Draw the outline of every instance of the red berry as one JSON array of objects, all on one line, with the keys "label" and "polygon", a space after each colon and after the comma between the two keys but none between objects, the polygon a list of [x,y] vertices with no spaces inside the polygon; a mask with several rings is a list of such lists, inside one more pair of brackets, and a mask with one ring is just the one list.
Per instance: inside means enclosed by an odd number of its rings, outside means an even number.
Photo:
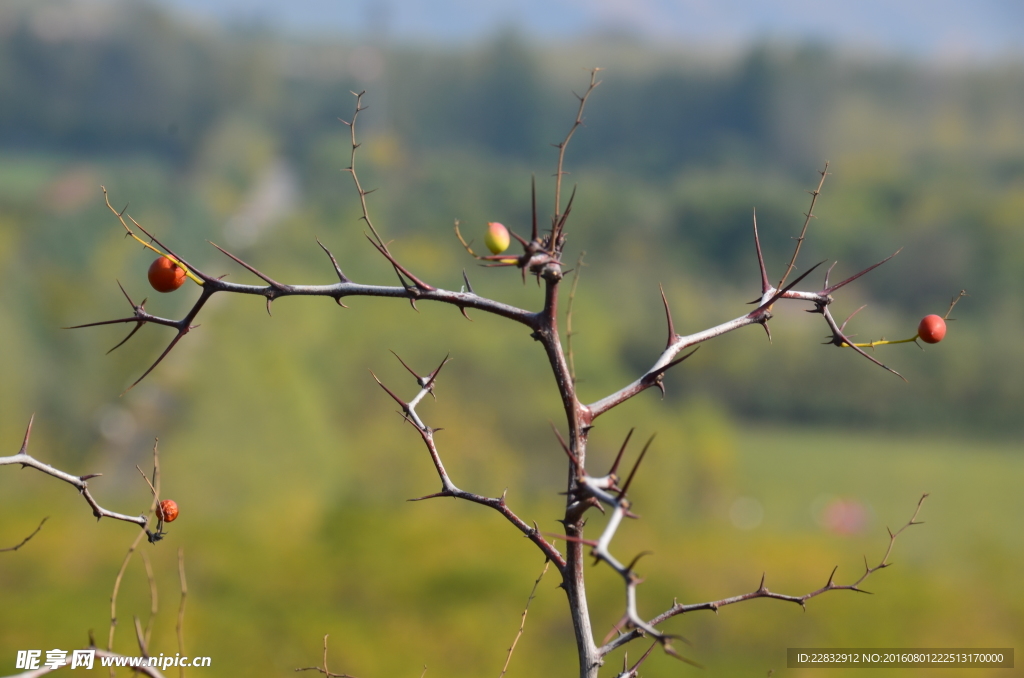
[{"label": "red berry", "polygon": [[920,321],[918,328],[918,336],[924,342],[932,344],[940,342],[944,338],[946,331],[946,324],[944,319],[937,315],[932,314],[925,317]]},{"label": "red berry", "polygon": [[162,500],[157,509],[157,516],[164,522],[173,522],[178,517],[179,511],[178,507],[175,501],[171,500]]},{"label": "red berry", "polygon": [[148,272],[148,278],[151,285],[156,291],[164,293],[172,292],[177,289],[184,283],[186,276],[184,269],[165,257],[161,256],[154,261],[151,265]]}]

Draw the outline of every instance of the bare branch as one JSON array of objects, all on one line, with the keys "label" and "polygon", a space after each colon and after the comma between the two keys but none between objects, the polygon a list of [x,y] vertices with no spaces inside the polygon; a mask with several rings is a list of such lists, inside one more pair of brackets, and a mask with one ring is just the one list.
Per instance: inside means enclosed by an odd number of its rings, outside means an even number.
[{"label": "bare branch", "polygon": [[18,550],[30,541],[41,529],[49,517],[48,516],[43,518],[34,531],[27,536],[18,544],[12,547],[0,548],[0,552],[13,552]]},{"label": "bare branch", "polygon": [[91,474],[83,476],[76,476],[60,470],[42,462],[29,455],[27,451],[34,415],[28,424],[21,448],[18,453],[12,456],[0,457],[0,466],[18,464],[23,468],[31,467],[74,486],[90,506],[94,515],[98,520],[105,517],[132,523],[139,525],[148,535],[153,536],[148,530],[148,519],[145,515],[131,516],[108,510],[100,506],[93,497],[88,487],[88,480],[101,474]]},{"label": "bare branch", "polygon": [[[789,602],[805,607],[807,601],[829,591],[844,590],[867,593],[859,586],[874,573],[891,565],[889,560],[897,537],[912,525],[924,524],[916,519],[928,494],[924,494],[919,500],[911,519],[895,532],[888,531],[889,541],[885,552],[878,564],[873,567],[865,566],[865,570],[860,577],[850,584],[842,585],[836,584],[834,578],[836,569],[832,570],[825,585],[820,588],[805,594],[797,596],[781,594],[771,591],[766,587],[763,574],[757,589],[752,592],[710,602],[684,605],[678,603],[646,623],[653,627],[677,615],[698,610],[709,610],[716,611],[721,607],[758,598],[767,598]],[[644,635],[635,630],[624,634],[600,648],[601,657],[617,648]]]},{"label": "bare branch", "polygon": [[965,290],[961,290],[958,294],[952,298],[949,307],[947,311],[942,318],[945,320],[955,320],[948,317],[952,312],[957,303],[964,297],[968,296]]},{"label": "bare branch", "polygon": [[558,150],[558,156],[555,187],[555,205],[552,232],[552,246],[557,240],[559,234],[555,226],[559,221],[561,216],[560,211],[561,186],[562,178],[565,173],[563,170],[565,151],[577,128],[583,124],[583,114],[587,101],[595,88],[601,84],[596,78],[600,68],[595,68],[590,71],[590,83],[583,96],[578,97],[579,101],[579,106],[576,117],[564,140],[556,146]]}]

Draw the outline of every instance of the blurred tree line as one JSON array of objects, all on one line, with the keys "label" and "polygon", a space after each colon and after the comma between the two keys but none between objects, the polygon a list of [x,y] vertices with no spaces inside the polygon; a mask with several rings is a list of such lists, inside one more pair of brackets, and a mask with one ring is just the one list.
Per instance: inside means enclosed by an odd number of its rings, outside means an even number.
[{"label": "blurred tree line", "polygon": [[[391,235],[414,239],[428,269],[442,243],[450,273],[458,268],[448,230],[454,217],[472,225],[497,218],[522,228],[528,217],[528,173],[540,176],[543,201],[554,150],[575,108],[568,89],[582,86],[584,66],[609,66],[568,158],[579,188],[571,235],[600,275],[584,273],[580,304],[595,316],[579,320],[581,353],[596,326],[611,322],[615,336],[601,344],[588,380],[614,388],[597,370],[611,360],[627,374],[647,364],[659,341],[657,283],[664,283],[685,331],[734,315],[757,289],[749,222],[755,206],[772,275],[778,275],[806,209],[806,195],[826,157],[832,162],[805,259],[836,258],[840,277],[905,247],[902,254],[838,300],[837,316],[871,302],[853,324],[860,340],[910,337],[923,314],[944,312],[949,298],[962,288],[969,290],[947,342],[923,356],[904,347],[878,356],[912,377],[909,388],[851,355],[807,350],[822,329],[790,314],[777,325],[775,345],[747,337],[714,350],[672,380],[669,397],[709,396],[745,417],[918,428],[940,419],[948,426],[1019,433],[1024,363],[1019,346],[1024,298],[1024,65],[1013,63],[950,67],[886,57],[850,57],[819,46],[760,45],[733,59],[657,51],[621,36],[568,47],[538,45],[511,31],[459,50],[389,43],[383,36],[332,40],[281,36],[260,25],[221,30],[180,21],[145,3],[55,3],[7,3],[0,14],[0,257],[13,273],[31,266],[52,268],[50,289],[6,289],[3,304],[27,324],[5,338],[60,365],[69,337],[51,338],[50,328],[70,324],[84,274],[109,282],[110,225],[98,207],[97,184],[117,185],[117,199],[145,208],[180,240],[219,239],[223,224],[242,209],[269,165],[284,160],[296,173],[302,202],[291,210],[314,224],[348,227],[354,204],[339,168],[347,166],[347,131],[336,119],[351,117],[352,91],[369,90],[365,149],[369,184],[383,188],[373,207]],[[57,373],[89,371],[88,384],[100,384],[111,363],[85,368],[69,358]],[[68,394],[62,416],[82,419]]]}]

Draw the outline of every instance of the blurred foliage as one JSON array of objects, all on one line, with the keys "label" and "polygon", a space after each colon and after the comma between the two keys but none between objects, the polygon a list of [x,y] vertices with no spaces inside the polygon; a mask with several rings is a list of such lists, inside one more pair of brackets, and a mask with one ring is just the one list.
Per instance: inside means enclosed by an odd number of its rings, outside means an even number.
[{"label": "blurred foliage", "polygon": [[[509,270],[476,268],[451,234],[453,218],[479,239],[488,219],[529,230],[529,174],[537,175],[541,212],[551,211],[552,142],[564,137],[588,66],[607,67],[566,161],[578,190],[569,227],[571,256],[587,251],[575,307],[573,348],[582,397],[593,401],[635,378],[663,348],[662,283],[682,333],[741,315],[759,288],[749,221],[755,206],[771,277],[779,278],[825,157],[832,162],[801,261],[837,260],[836,280],[905,247],[893,261],[836,295],[837,318],[869,303],[851,324],[860,339],[911,336],[921,315],[944,312],[950,296],[967,288],[946,341],[933,348],[881,347],[878,356],[910,378],[906,385],[849,352],[818,346],[824,325],[795,306],[779,307],[771,345],[756,328],[718,339],[668,376],[665,401],[650,392],[603,418],[593,436],[593,464],[608,464],[629,427],[659,436],[636,489],[641,516],[620,533],[623,553],[653,548],[640,598],[643,612],[753,590],[761,571],[788,593],[815,589],[836,563],[850,576],[909,515],[920,491],[933,490],[923,526],[900,538],[896,567],[870,580],[877,596],[816,599],[806,614],[766,600],[672,623],[716,675],[781,671],[787,645],[995,646],[1021,637],[1024,601],[1015,584],[1024,542],[1006,520],[1020,515],[1018,438],[1021,432],[1024,260],[1024,67],[1013,63],[955,68],[887,59],[854,60],[818,47],[757,46],[737,60],[649,50],[624,38],[568,46],[538,46],[510,31],[464,51],[380,42],[286,38],[252,28],[223,32],[171,18],[146,3],[12,2],[0,6],[0,117],[0,438],[12,454],[30,413],[37,412],[33,452],[75,473],[104,472],[92,484],[101,503],[131,514],[149,503],[133,465],[149,463],[149,440],[161,437],[166,490],[183,508],[166,542],[151,550],[161,587],[159,650],[173,649],[174,548],[184,544],[191,585],[186,647],[215,658],[209,675],[268,675],[313,663],[323,632],[332,633],[332,667],[363,676],[418,675],[423,664],[452,676],[498,671],[540,561],[532,549],[481,508],[449,502],[406,504],[404,499],[437,490],[429,458],[365,371],[368,366],[401,394],[413,390],[388,348],[425,371],[450,351],[453,359],[425,416],[436,427],[446,464],[459,486],[508,498],[523,517],[556,532],[565,461],[546,426],[561,410],[543,356],[525,330],[476,312],[469,324],[452,308],[359,298],[341,310],[326,300],[285,299],[267,317],[259,298],[214,299],[194,332],[137,388],[118,398],[171,338],[152,326],[107,357],[128,329],[57,329],[131,313],[114,280],[153,313],[180,316],[196,294],[152,295],[144,276],[152,257],[126,241],[98,189],[206,271],[257,281],[202,242],[224,244],[279,281],[327,283],[335,277],[313,237],[320,237],[355,281],[394,284],[393,275],[365,241],[347,168],[353,90],[368,89],[358,162],[376,224],[401,260],[432,284],[458,289],[464,267],[477,292],[531,309],[541,304],[541,290]],[[18,648],[81,646],[89,628],[104,636],[110,586],[133,528],[93,521],[76,493],[41,474],[4,469],[0,474],[0,547],[18,542],[46,513],[54,517],[18,554],[0,554],[0,667]],[[551,674],[572,672],[571,628],[549,572],[509,675],[543,664]],[[600,634],[621,612],[621,585],[599,568],[592,571],[592,607]],[[868,507],[862,531],[837,535],[815,521],[832,496]],[[118,648],[131,654],[130,615],[148,610],[146,581],[136,561],[123,594]],[[750,532],[733,527],[729,513],[743,497],[762,505],[765,519]],[[675,660],[658,656],[644,675],[679,675]]]}]

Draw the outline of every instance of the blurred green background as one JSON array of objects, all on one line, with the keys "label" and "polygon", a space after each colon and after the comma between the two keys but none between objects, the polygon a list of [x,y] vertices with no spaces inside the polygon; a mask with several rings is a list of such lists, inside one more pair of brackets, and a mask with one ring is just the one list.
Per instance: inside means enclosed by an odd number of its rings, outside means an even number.
[{"label": "blurred green background", "polygon": [[[922,315],[944,312],[952,295],[968,290],[941,345],[877,348],[879,357],[909,377],[906,384],[849,352],[819,345],[825,327],[796,304],[778,309],[771,345],[757,327],[712,342],[667,377],[667,398],[648,392],[603,418],[591,438],[594,471],[608,463],[629,428],[659,436],[634,488],[637,520],[620,530],[615,553],[655,552],[642,562],[641,613],[752,591],[765,571],[771,588],[796,595],[822,586],[834,565],[844,583],[882,556],[888,537],[928,491],[921,525],[899,537],[890,568],[867,581],[871,596],[840,592],[797,606],[762,600],[674,619],[665,626],[694,643],[686,652],[716,675],[834,675],[785,669],[786,647],[1006,647],[1024,637],[1021,416],[1024,363],[1024,65],[1008,60],[952,66],[896,57],[855,58],[818,45],[759,44],[732,58],[651,47],[625,36],[546,46],[510,31],[459,48],[282,35],[258,26],[212,29],[140,4],[99,5],[82,21],[54,25],[41,2],[0,16],[0,454],[15,454],[28,417],[36,413],[31,453],[72,473],[104,473],[89,484],[103,506],[134,515],[149,505],[148,491],[133,466],[149,467],[153,438],[160,437],[164,493],[182,508],[165,541],[148,547],[160,593],[153,649],[173,655],[179,546],[189,571],[186,653],[213,657],[195,676],[282,675],[319,662],[323,634],[331,634],[331,669],[366,677],[498,675],[541,560],[534,549],[490,511],[454,501],[406,502],[439,486],[422,444],[367,373],[369,367],[401,395],[415,392],[390,348],[421,372],[454,357],[421,415],[434,427],[452,480],[467,490],[507,497],[523,518],[557,533],[566,463],[547,422],[560,420],[558,398],[541,351],[520,326],[475,312],[468,323],[451,307],[357,298],[342,310],[328,300],[282,299],[268,317],[259,298],[214,298],[193,332],[146,381],[120,398],[171,337],[152,326],[110,356],[125,328],[60,329],[130,313],[115,280],[154,314],[180,316],[197,296],[191,283],[174,295],[153,294],[144,277],[152,256],[124,238],[98,187],[189,260],[236,281],[257,281],[203,241],[217,242],[284,282],[329,283],[335,276],[314,238],[331,248],[354,280],[393,285],[393,273],[366,242],[347,167],[351,90],[367,90],[359,160],[375,223],[401,260],[431,284],[458,289],[464,267],[478,293],[534,309],[541,291],[512,270],[476,268],[451,233],[454,218],[479,240],[488,219],[528,230],[530,175],[537,175],[542,212],[552,208],[553,143],[565,136],[590,67],[606,68],[566,162],[578,191],[569,226],[570,258],[587,251],[572,322],[580,392],[588,403],[623,385],[651,364],[663,346],[662,283],[684,334],[740,315],[759,289],[749,221],[755,206],[771,277],[779,278],[825,158],[832,164],[801,261],[833,260],[841,278],[904,247],[897,258],[837,295],[837,318],[869,304],[850,324],[859,339],[910,337]],[[14,545],[49,514],[42,532],[17,553],[0,553],[0,673],[12,673],[17,649],[81,648],[90,629],[105,639],[112,583],[135,528],[93,518],[74,490],[37,472],[0,469],[0,547]],[[508,675],[574,675],[576,658],[564,598],[551,571],[542,583]],[[141,559],[129,566],[119,604],[118,651],[135,654],[130,618],[149,614],[149,592]],[[602,637],[623,611],[621,583],[602,567],[588,570],[595,631]],[[693,670],[656,652],[642,675],[676,676]]]}]

